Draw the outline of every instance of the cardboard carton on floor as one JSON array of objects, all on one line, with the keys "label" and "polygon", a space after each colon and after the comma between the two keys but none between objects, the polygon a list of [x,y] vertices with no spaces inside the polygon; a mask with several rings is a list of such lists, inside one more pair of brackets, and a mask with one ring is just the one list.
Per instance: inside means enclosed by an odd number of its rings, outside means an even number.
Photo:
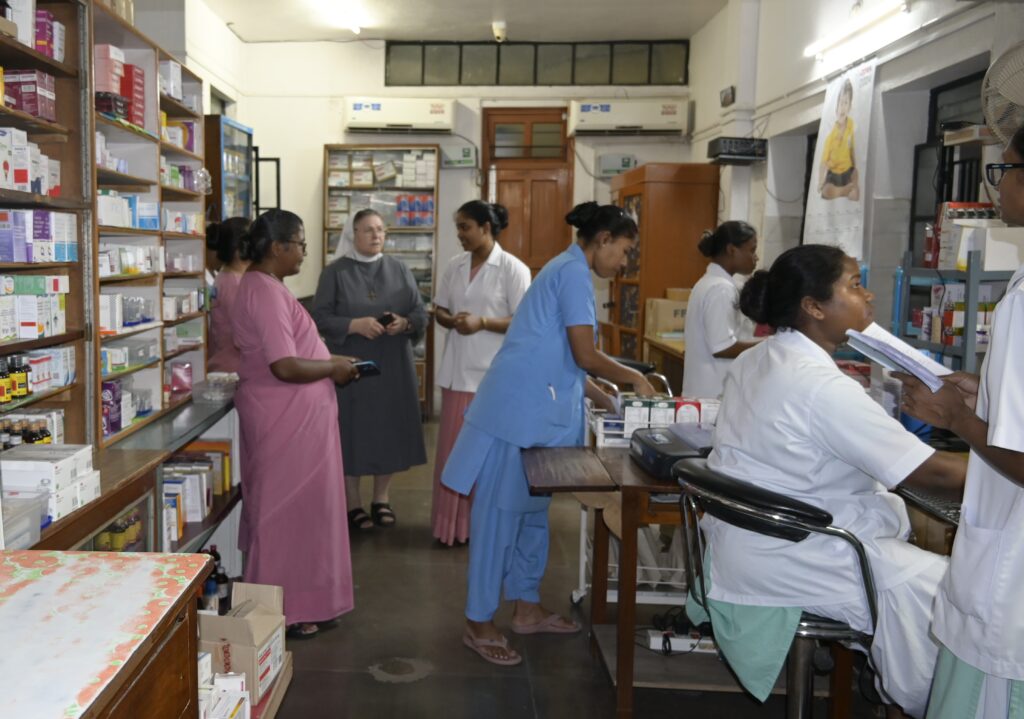
[{"label": "cardboard carton on floor", "polygon": [[232,592],[232,610],[225,616],[203,614],[199,615],[200,635],[199,649],[212,655],[213,670],[217,673],[244,672],[252,705],[256,706],[273,684],[283,664],[285,645],[285,618],[283,614],[283,587],[235,582]]}]

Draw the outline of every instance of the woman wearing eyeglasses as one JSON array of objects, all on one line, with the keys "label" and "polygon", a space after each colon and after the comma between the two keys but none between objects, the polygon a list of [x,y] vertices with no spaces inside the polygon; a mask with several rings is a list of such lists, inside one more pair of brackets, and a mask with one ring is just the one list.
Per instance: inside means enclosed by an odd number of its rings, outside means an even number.
[{"label": "woman wearing eyeglasses", "polygon": [[[338,393],[342,449],[345,465],[350,529],[365,530],[373,526],[392,527],[397,519],[389,501],[389,486],[393,475],[426,462],[413,351],[426,332],[427,316],[419,289],[411,272],[400,260],[383,254],[386,235],[383,217],[373,209],[362,209],[353,216],[353,244],[342,257],[323,269],[311,313],[331,352],[375,361],[382,374]],[[360,478],[367,475],[375,477],[369,516],[363,508],[360,495]]]},{"label": "woman wearing eyeglasses", "polygon": [[[954,719],[1024,717],[1024,610],[1020,607],[1024,591],[1024,363],[1024,265],[1013,276],[996,310],[990,333],[991,341],[979,376],[958,372],[944,378],[944,386],[934,394],[916,379],[901,374],[905,411],[934,426],[949,429],[967,441],[971,447],[961,517],[953,548],[949,572],[938,589],[932,630],[941,645],[927,716],[931,719]],[[1018,129],[1003,152],[1003,162],[986,166],[989,181],[998,188],[1001,216],[1008,225],[1024,227],[1024,126]]]},{"label": "woman wearing eyeglasses", "polygon": [[331,355],[319,336],[313,320],[283,283],[284,278],[298,273],[305,254],[304,228],[299,216],[276,208],[261,215],[241,241],[241,259],[252,262],[240,281],[232,314],[234,338],[239,354],[238,369],[240,381],[234,400],[240,417],[243,500],[239,544],[246,554],[245,581],[283,586],[289,636],[303,638],[315,635],[320,624],[353,609],[353,589],[348,535],[344,522],[346,511],[335,386],[346,385],[358,376],[349,359]]}]

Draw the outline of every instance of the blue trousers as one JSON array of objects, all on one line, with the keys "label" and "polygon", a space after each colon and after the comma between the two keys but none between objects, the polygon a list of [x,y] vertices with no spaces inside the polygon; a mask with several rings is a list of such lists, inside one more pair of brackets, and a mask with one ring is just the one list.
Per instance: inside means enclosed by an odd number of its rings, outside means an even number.
[{"label": "blue trousers", "polygon": [[458,440],[467,444],[472,438],[479,460],[471,513],[466,616],[470,621],[489,622],[499,607],[504,589],[504,599],[539,602],[539,585],[546,568],[549,545],[548,509],[550,497],[530,497],[519,448],[465,424]]}]

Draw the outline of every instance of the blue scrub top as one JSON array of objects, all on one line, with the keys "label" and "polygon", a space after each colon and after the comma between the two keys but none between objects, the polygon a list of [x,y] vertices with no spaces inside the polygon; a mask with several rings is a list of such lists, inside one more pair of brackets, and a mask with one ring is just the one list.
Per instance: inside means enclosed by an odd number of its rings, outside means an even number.
[{"label": "blue scrub top", "polygon": [[519,447],[580,445],[583,438],[583,405],[585,372],[576,365],[565,328],[582,325],[596,326],[596,308],[590,268],[580,247],[574,242],[567,250],[550,261],[535,278],[515,313],[502,346],[481,383],[464,420],[492,436]]}]

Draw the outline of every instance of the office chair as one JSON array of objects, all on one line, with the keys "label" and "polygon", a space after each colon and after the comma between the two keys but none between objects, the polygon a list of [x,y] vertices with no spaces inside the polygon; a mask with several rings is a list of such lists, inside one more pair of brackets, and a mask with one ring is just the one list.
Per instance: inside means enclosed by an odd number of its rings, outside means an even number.
[{"label": "office chair", "polygon": [[[873,627],[877,625],[877,599],[872,571],[863,545],[852,533],[832,525],[832,515],[819,508],[748,483],[730,478],[706,468],[706,459],[690,458],[678,461],[672,471],[682,488],[680,504],[684,527],[687,581],[695,600],[707,609],[703,564],[704,548],[697,521],[700,510],[723,521],[746,530],[794,542],[802,541],[811,533],[836,537],[850,544],[858,558]],[[858,642],[869,649],[872,637],[855,630],[847,624],[805,612],[801,617],[786,663],[787,719],[808,719],[812,716],[814,655],[817,642]]]}]

